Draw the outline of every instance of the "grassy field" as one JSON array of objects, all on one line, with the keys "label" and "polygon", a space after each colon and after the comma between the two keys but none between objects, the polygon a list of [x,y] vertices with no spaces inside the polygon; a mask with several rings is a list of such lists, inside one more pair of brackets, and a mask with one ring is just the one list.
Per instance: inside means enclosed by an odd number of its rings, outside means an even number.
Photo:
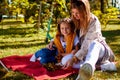
[{"label": "grassy field", "polygon": [[[35,25],[33,24],[27,24],[17,23],[17,24],[11,21],[12,22],[0,24],[0,58],[1,58],[12,55],[24,55],[31,54],[37,51],[37,50],[46,46],[45,40],[46,38],[46,33],[47,29],[40,29],[38,33],[36,29],[37,28],[33,27]],[[113,24],[107,25],[107,27],[106,28],[102,27],[102,32],[104,37],[105,35],[106,39],[107,43],[108,43],[114,52],[116,56],[116,61],[120,64],[120,31],[120,23],[118,24]],[[0,80],[32,80],[34,79],[30,77],[23,74],[19,72],[13,72],[11,69],[10,72],[6,72],[6,71],[0,64]],[[95,73],[92,79],[93,80],[120,80],[120,65],[117,72],[107,72],[95,71]],[[61,80],[75,80],[77,74],[75,74],[63,79],[58,79]],[[55,29],[52,29],[50,33],[51,36],[53,37],[55,33]]]}]

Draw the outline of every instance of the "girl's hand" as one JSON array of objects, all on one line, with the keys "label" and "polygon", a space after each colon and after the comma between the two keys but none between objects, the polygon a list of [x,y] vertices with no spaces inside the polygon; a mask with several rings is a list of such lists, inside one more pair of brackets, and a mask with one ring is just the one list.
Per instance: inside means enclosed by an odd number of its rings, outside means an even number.
[{"label": "girl's hand", "polygon": [[53,47],[53,42],[51,42],[45,47],[51,50],[55,49]]}]

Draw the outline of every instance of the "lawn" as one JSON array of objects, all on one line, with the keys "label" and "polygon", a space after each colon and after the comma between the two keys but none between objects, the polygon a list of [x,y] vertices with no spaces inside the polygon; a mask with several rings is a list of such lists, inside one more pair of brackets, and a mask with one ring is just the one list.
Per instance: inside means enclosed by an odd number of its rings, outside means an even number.
[{"label": "lawn", "polygon": [[[16,23],[12,21],[8,23],[6,23],[0,24],[0,58],[2,58],[8,56],[17,54],[18,55],[25,55],[34,53],[36,51],[41,48],[45,47],[46,45],[45,41],[46,37],[46,33],[47,29],[39,29],[39,32],[37,32],[37,30],[34,26],[34,24],[30,24]],[[105,35],[107,43],[109,44],[116,56],[116,61],[120,63],[120,59],[119,61],[120,55],[120,22],[117,24],[112,24],[114,23],[107,25],[106,29],[105,27],[102,27],[102,32],[104,37]],[[11,69],[10,72],[6,72],[6,71],[1,65],[0,67],[0,80],[32,80],[34,79],[30,77],[23,74],[19,72],[13,72]],[[107,72],[95,71],[95,73],[92,79],[93,80],[120,80],[120,65],[117,72]],[[63,79],[58,79],[61,80],[75,80],[75,79],[77,75],[75,74]],[[50,35],[53,37],[55,33],[56,28],[52,28],[50,32]]]}]

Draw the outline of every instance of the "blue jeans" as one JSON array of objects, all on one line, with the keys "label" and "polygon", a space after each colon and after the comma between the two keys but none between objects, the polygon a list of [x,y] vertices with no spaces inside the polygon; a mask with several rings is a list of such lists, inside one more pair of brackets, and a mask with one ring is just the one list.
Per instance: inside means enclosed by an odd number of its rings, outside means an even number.
[{"label": "blue jeans", "polygon": [[55,48],[54,50],[50,50],[47,48],[41,48],[43,49],[39,50],[35,53],[35,57],[38,58],[40,57],[41,58],[40,61],[41,64],[52,62],[56,63],[57,61],[55,57],[57,54],[57,49]]}]

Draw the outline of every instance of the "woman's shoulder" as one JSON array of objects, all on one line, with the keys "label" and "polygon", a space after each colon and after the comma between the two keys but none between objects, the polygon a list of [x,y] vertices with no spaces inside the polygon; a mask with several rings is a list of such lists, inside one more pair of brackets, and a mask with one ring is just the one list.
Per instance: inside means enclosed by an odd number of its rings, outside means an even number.
[{"label": "woman's shoulder", "polygon": [[93,21],[97,21],[98,19],[98,17],[92,13],[91,14],[91,20]]},{"label": "woman's shoulder", "polygon": [[100,29],[101,24],[100,23],[100,22],[97,17],[93,14],[91,12],[91,17],[90,22],[88,28],[90,30],[95,31],[95,29]]},{"label": "woman's shoulder", "polygon": [[100,20],[99,22],[98,17],[91,13],[90,24],[90,25],[93,24],[100,24]]}]

